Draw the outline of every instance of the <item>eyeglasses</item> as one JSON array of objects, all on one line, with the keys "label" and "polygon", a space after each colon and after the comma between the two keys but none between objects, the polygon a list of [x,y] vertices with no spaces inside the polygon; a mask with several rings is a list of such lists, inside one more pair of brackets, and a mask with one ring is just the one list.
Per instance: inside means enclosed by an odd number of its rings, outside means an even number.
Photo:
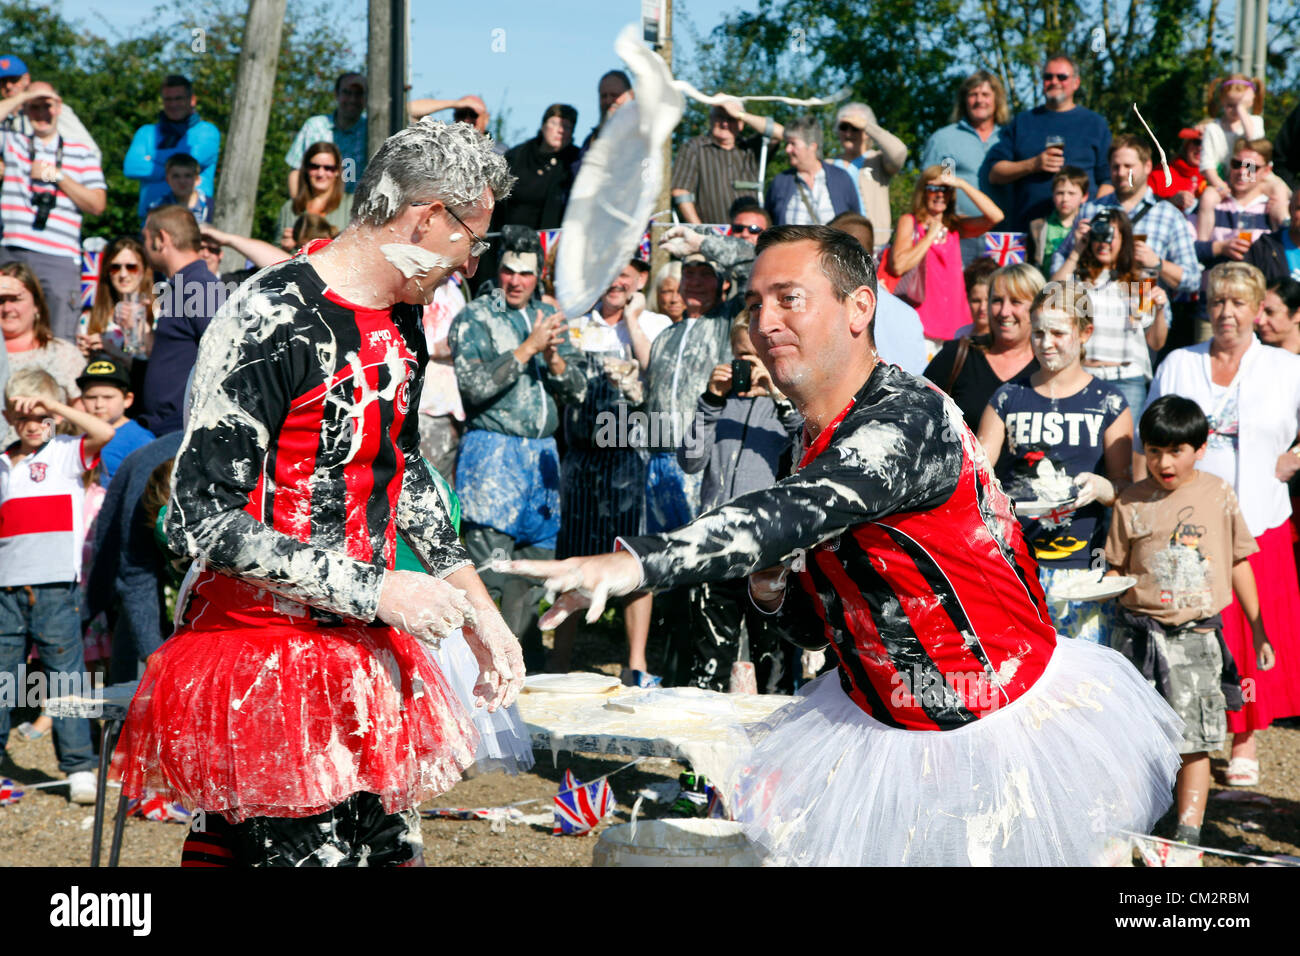
[{"label": "eyeglasses", "polygon": [[477,235],[465,222],[448,207],[445,207],[445,211],[463,227],[468,232],[473,241],[470,250],[471,257],[478,258],[485,254],[490,247],[490,242]]},{"label": "eyeglasses", "polygon": [[1243,169],[1253,173],[1257,171],[1259,167],[1253,162],[1235,159],[1230,160],[1230,168],[1235,170],[1239,169]]},{"label": "eyeglasses", "polygon": [[309,163],[307,168],[311,171],[323,171],[336,172],[338,168],[337,165],[331,164]]},{"label": "eyeglasses", "polygon": [[1045,81],[1055,80],[1062,83],[1066,82],[1071,77],[1071,73],[1057,73],[1045,71],[1042,75],[1042,79]]},{"label": "eyeglasses", "polygon": [[108,266],[108,271],[111,275],[121,271],[131,274],[135,274],[139,273],[141,268],[138,263],[110,263]]},{"label": "eyeglasses", "polygon": [[742,234],[759,235],[764,231],[764,227],[756,225],[750,225],[732,224],[730,227],[730,232],[733,236]]}]

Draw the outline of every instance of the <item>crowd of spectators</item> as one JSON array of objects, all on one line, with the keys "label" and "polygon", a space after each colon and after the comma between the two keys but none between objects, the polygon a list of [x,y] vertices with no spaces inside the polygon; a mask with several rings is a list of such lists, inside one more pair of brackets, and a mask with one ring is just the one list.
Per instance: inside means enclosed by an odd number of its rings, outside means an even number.
[{"label": "crowd of spectators", "polygon": [[[1287,117],[1276,144],[1264,138],[1262,82],[1234,73],[1213,84],[1205,118],[1189,117],[1166,184],[1148,138],[1117,129],[1075,100],[1081,81],[1073,59],[1055,54],[1042,67],[1042,104],[1012,116],[1000,80],[980,69],[957,86],[952,122],[912,146],[882,127],[868,103],[845,103],[833,117],[838,156],[812,114],[783,124],[724,99],[675,155],[670,188],[674,226],[653,236],[670,259],[654,273],[643,256],[632,257],[587,315],[560,315],[552,293],[556,235],[584,155],[614,112],[636,96],[630,77],[614,69],[598,80],[599,117],[577,146],[578,110],[561,102],[545,109],[535,135],[502,151],[518,185],[495,209],[476,272],[447,279],[424,313],[429,362],[419,408],[422,453],[458,492],[467,548],[525,650],[530,669],[568,669],[578,619],[557,631],[549,659],[537,624],[540,590],[492,571],[493,560],[603,553],[618,537],[671,530],[742,492],[778,480],[797,460],[802,421],[754,355],[743,300],[758,237],[775,224],[826,224],[852,236],[882,264],[874,331],[879,356],[949,392],[1014,497],[1057,505],[1040,516],[1022,518],[1047,589],[1099,567],[1112,507],[1149,467],[1137,427],[1145,408],[1167,394],[1195,399],[1210,423],[1203,467],[1234,488],[1259,551],[1250,560],[1279,665],[1260,679],[1258,700],[1232,720],[1232,783],[1258,779],[1253,731],[1300,712],[1300,606],[1292,547],[1300,397],[1269,390],[1300,378],[1300,199],[1292,190],[1300,161],[1300,115]],[[42,463],[33,417],[54,419],[58,430],[90,434],[65,492],[80,535],[91,543],[86,608],[110,646],[92,642],[80,599],[61,637],[25,610],[0,646],[35,645],[49,667],[85,668],[45,649],[75,636],[127,678],[166,635],[167,555],[156,538],[135,527],[143,488],[174,453],[199,341],[234,283],[346,227],[367,157],[366,77],[346,72],[335,81],[336,109],[306,120],[286,154],[287,189],[272,236],[235,236],[211,225],[221,131],[200,117],[195,88],[183,75],[163,79],[158,119],[138,129],[121,164],[139,185],[140,233],[106,244],[92,299],[81,308],[83,219],[105,211],[104,159],[92,137],[51,84],[32,80],[18,56],[0,56],[0,146],[4,167],[0,264],[0,378],[9,380],[6,474]],[[624,599],[625,682],[646,687],[666,681],[727,690],[735,667],[755,662],[763,689],[789,692],[821,666],[774,645],[740,582]],[[1116,619],[1109,610],[1054,600],[1057,629],[1070,637],[1106,642]],[[0,529],[0,588],[67,586],[72,558],[47,572],[10,559]],[[1241,674],[1256,676],[1250,616],[1234,599],[1223,611],[1223,633]],[[487,131],[487,105],[472,96],[411,101],[411,121],[439,113]],[[908,208],[895,218],[888,189],[913,154],[920,167]],[[86,770],[81,729],[56,721],[70,774]],[[106,489],[111,516],[94,525],[93,485]],[[245,258],[243,270],[219,272],[225,247]],[[783,146],[789,168],[769,177],[764,165]],[[10,718],[0,709],[0,755]]]}]

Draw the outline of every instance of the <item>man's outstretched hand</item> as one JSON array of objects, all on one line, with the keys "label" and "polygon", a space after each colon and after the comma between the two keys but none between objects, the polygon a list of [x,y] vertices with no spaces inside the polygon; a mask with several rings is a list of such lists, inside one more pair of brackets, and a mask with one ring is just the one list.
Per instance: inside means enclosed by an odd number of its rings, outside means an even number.
[{"label": "man's outstretched hand", "polygon": [[585,621],[592,623],[601,618],[609,598],[628,594],[641,587],[641,570],[638,560],[628,551],[554,561],[521,560],[496,562],[493,569],[499,572],[531,578],[542,582],[553,605],[539,620],[539,628],[552,629],[582,607],[589,607]]}]

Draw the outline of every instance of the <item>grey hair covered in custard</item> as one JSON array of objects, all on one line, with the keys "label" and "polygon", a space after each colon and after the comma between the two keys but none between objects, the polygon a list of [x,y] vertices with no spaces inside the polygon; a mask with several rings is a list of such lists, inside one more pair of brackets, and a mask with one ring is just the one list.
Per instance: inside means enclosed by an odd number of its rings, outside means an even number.
[{"label": "grey hair covered in custard", "polygon": [[495,202],[501,202],[508,196],[515,182],[503,157],[494,151],[492,140],[465,123],[446,124],[426,118],[389,137],[369,162],[355,191],[353,219],[369,226],[382,226],[394,219],[403,207],[415,202],[439,201],[452,209],[461,209],[478,203],[485,189],[491,189]]}]

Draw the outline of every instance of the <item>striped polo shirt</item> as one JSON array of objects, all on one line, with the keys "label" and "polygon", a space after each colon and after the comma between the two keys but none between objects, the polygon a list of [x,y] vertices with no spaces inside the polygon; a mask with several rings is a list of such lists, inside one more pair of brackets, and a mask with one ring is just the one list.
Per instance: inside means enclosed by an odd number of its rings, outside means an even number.
[{"label": "striped polo shirt", "polygon": [[[59,162],[59,146],[63,147],[60,167],[67,177],[88,189],[106,189],[99,155],[93,145],[70,141],[58,136],[47,142],[10,130],[3,134],[4,179],[0,199],[0,214],[4,221],[4,244],[46,254],[80,259],[82,213],[69,197],[53,183],[31,182],[31,170],[34,159],[54,163]],[[33,228],[36,211],[33,201],[33,192],[52,192],[57,197],[44,228],[39,230]]]},{"label": "striped polo shirt", "polygon": [[56,436],[39,450],[14,464],[9,454],[0,454],[0,587],[77,582],[81,571],[82,544],[85,536],[83,521],[84,488],[83,475],[98,459],[84,459],[84,436]]}]

